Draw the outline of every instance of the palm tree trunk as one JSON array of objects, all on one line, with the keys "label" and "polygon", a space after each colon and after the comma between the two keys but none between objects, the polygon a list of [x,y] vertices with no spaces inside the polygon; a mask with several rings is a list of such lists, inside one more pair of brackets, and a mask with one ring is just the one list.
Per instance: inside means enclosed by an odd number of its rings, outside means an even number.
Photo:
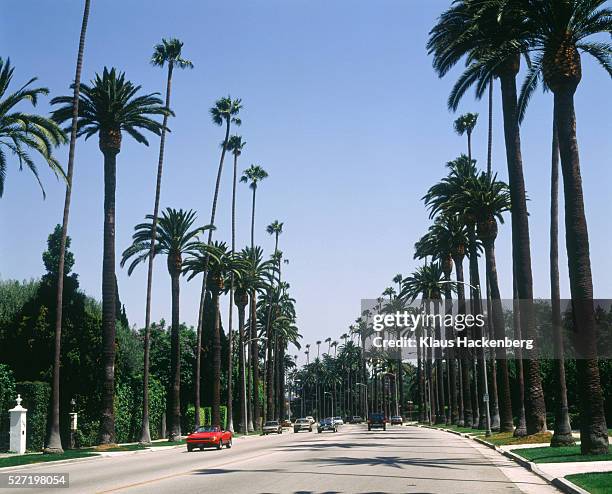
[{"label": "palm tree trunk", "polygon": [[[512,250],[515,261],[518,295],[520,306],[521,333],[526,338],[536,340],[535,329],[535,316],[533,304],[533,292],[530,247],[529,224],[522,161],[520,136],[517,112],[516,81],[520,60],[518,56],[510,60],[499,75],[501,86],[505,143],[512,208],[511,214],[512,222]],[[524,361],[525,367],[526,389],[525,406],[528,434],[546,431],[546,412],[536,345],[532,350],[527,350],[527,357]]]},{"label": "palm tree trunk", "polygon": [[266,409],[265,420],[274,420],[274,371],[273,358],[278,356],[273,355],[273,344],[270,327],[269,326],[266,335],[267,338],[265,342],[266,358]]},{"label": "palm tree trunk", "polygon": [[[487,273],[487,277],[491,296],[491,308],[492,334],[495,339],[503,339],[506,337],[505,330],[505,325],[497,274],[494,241],[488,240],[484,242]],[[512,432],[514,429],[510,386],[508,368],[505,348],[502,346],[495,347],[495,354],[497,361],[497,375],[492,377],[497,378],[498,392],[498,402],[500,417],[499,427],[501,432]]]},{"label": "palm tree trunk", "polygon": [[[445,382],[443,368],[442,350],[438,346],[435,351],[437,386],[438,404],[436,422],[439,423],[446,423],[446,414],[445,410],[446,404],[446,399],[444,390],[445,386]],[[435,338],[439,341],[441,341],[441,325],[438,319],[436,319],[435,328]],[[434,302],[434,312],[436,316],[440,314],[440,300],[436,299]]]},{"label": "palm tree trunk", "polygon": [[[204,317],[204,313],[205,297],[207,288],[208,268],[208,261],[209,257],[207,255],[203,273],[202,283],[199,307],[197,332],[196,339],[196,365],[194,385],[194,400],[195,422],[196,429],[200,425],[199,421],[200,417],[200,390],[201,368],[201,348],[202,328]],[[226,119],[226,128],[218,170],[216,178],[215,188],[212,205],[210,225],[214,227],[217,203],[224,161],[229,137],[231,119]],[[208,238],[207,243],[210,245],[212,241],[213,228],[208,230]]]},{"label": "palm tree trunk", "polygon": [[[174,270],[170,272],[171,278],[172,320],[171,333],[171,380],[169,396],[169,405],[170,419],[168,437],[168,441],[176,441],[180,439],[181,433],[180,384],[181,380],[180,369],[180,357],[181,353],[180,346],[180,315],[179,311],[180,289],[180,269]],[[169,258],[169,264],[175,262]]]},{"label": "palm tree trunk", "polygon": [[[519,417],[518,424],[514,431],[513,435],[516,437],[523,437],[527,435],[524,401],[524,378],[523,367],[522,350],[520,346],[516,348],[515,361],[517,380],[519,391],[518,393],[519,397]],[[516,285],[516,276],[513,276],[513,322],[514,338],[521,341],[520,304],[518,298],[518,291]]]},{"label": "palm tree trunk", "polygon": [[[461,383],[461,394],[463,398],[463,407],[459,410],[461,411],[458,423],[461,427],[465,426],[470,427],[473,419],[472,414],[469,369],[469,353],[466,348],[461,348],[459,354],[461,361],[461,371],[460,375]],[[453,259],[455,266],[457,285],[458,314],[466,314],[465,293],[463,263],[463,255],[455,255]]]},{"label": "palm tree trunk", "polygon": [[[230,297],[229,306],[228,329],[228,368],[227,393],[228,399],[227,404],[228,430],[234,432],[233,419],[233,387],[232,383],[233,379],[233,323],[234,289],[234,274],[232,273],[230,279]],[[235,252],[235,225],[237,170],[237,164],[238,154],[234,154],[233,167],[232,195],[231,218],[231,250],[232,256]],[[242,354],[242,346],[239,346],[240,351]]]},{"label": "palm tree trunk", "polygon": [[257,337],[256,293],[253,289],[251,294],[250,307],[250,322],[251,342],[251,351],[252,395],[252,399],[251,403],[252,409],[252,417],[254,429],[259,429],[261,416],[260,411],[259,376],[259,349],[257,340],[253,340]]},{"label": "palm tree trunk", "polygon": [[591,268],[587,222],[585,213],[577,138],[573,96],[575,88],[565,88],[554,90],[554,114],[558,137],[564,188],[566,241],[573,314],[574,331],[576,335],[577,353],[581,358],[576,359],[579,396],[581,409],[580,420],[581,454],[603,454],[608,452],[608,438],[598,366]]},{"label": "palm tree trunk", "polygon": [[104,157],[104,220],[103,243],[102,294],[102,339],[103,381],[99,440],[100,444],[110,444],[115,442],[114,387],[116,318],[116,289],[115,266],[115,205],[116,183],[116,158],[120,148],[104,146],[100,143]]},{"label": "palm tree trunk", "polygon": [[[454,348],[450,347],[447,350],[447,362],[448,386],[449,416],[451,424],[457,424],[459,418],[458,397],[455,354]],[[444,273],[446,282],[444,286],[445,310],[445,314],[452,314],[452,297],[450,279],[451,272],[449,270]],[[453,341],[455,340],[454,328],[452,326],[446,329],[446,339]]]},{"label": "palm tree trunk", "polygon": [[487,156],[487,174],[490,178],[492,174],[492,144],[493,122],[493,79],[492,77],[489,83],[488,100],[488,133]]},{"label": "palm tree trunk", "polygon": [[221,399],[220,392],[221,370],[221,348],[220,325],[219,290],[215,288],[212,292],[213,309],[215,312],[215,317],[212,347],[213,358],[212,395],[212,404],[211,425],[222,427],[220,409]]},{"label": "palm tree trunk", "polygon": [[552,153],[551,162],[551,201],[550,212],[551,216],[550,233],[550,269],[553,342],[555,354],[555,360],[559,389],[558,401],[556,413],[554,432],[551,442],[551,446],[564,446],[576,444],[572,435],[568,410],[567,391],[565,372],[563,330],[560,303],[560,290],[558,256],[558,192],[559,170],[559,151],[558,134],[553,121]]},{"label": "palm tree trunk", "polygon": [[245,306],[241,304],[238,308],[238,320],[239,342],[239,379],[240,387],[239,391],[240,401],[240,432],[244,433],[248,431],[247,420],[246,397],[245,393],[246,389],[246,385],[245,380],[246,376],[244,352],[244,347],[245,337],[244,333],[245,311]]},{"label": "palm tree trunk", "polygon": [[51,420],[45,445],[44,453],[53,454],[63,454],[60,432],[60,377],[61,343],[63,308],[63,291],[65,258],[72,187],[77,129],[80,83],[87,26],[90,8],[90,0],[85,1],[78,51],[73,96],[71,131],[66,181],[67,183],[65,195],[58,267],[58,274],[56,298],[56,312],[54,346],[54,358],[52,388]]}]

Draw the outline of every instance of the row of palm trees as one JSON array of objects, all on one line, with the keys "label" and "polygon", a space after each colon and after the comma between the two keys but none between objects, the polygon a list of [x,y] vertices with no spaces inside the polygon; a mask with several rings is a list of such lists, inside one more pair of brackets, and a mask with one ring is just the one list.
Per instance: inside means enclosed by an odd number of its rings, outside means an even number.
[{"label": "row of palm trees", "polygon": [[[169,391],[170,440],[180,436],[180,374],[179,321],[180,276],[188,272],[190,278],[202,273],[201,301],[198,312],[196,376],[194,394],[197,427],[200,419],[200,386],[203,316],[208,293],[216,315],[213,331],[213,423],[220,424],[221,380],[221,350],[219,302],[221,294],[230,293],[229,318],[228,416],[232,427],[232,397],[233,354],[238,354],[244,380],[243,344],[249,344],[249,379],[252,385],[248,393],[249,422],[258,424],[260,419],[259,341],[266,341],[268,368],[275,369],[287,345],[298,338],[294,302],[288,294],[289,285],[281,281],[282,252],[277,247],[283,224],[277,221],[268,226],[268,232],[275,236],[275,250],[270,261],[264,261],[262,249],[255,245],[255,210],[257,185],[268,176],[261,166],[251,165],[239,179],[252,189],[251,246],[236,252],[236,193],[238,159],[246,143],[240,135],[231,135],[231,127],[240,125],[241,100],[225,97],[216,101],[210,112],[213,123],[225,128],[212,203],[210,220],[206,226],[194,228],[196,212],[168,208],[160,214],[160,200],[168,119],[174,115],[170,107],[174,70],[194,67],[182,54],[183,43],[177,39],[164,39],[155,48],[150,61],[154,66],[167,67],[165,101],[155,93],[145,93],[115,68],[105,68],[88,84],[80,81],[91,0],[85,0],[77,60],[77,67],[71,95],[52,98],[51,102],[55,107],[50,118],[14,110],[15,105],[28,101],[35,106],[40,96],[48,94],[47,88],[33,88],[34,77],[13,94],[8,92],[14,70],[9,61],[0,60],[0,195],[4,189],[7,152],[15,155],[20,165],[30,169],[42,187],[32,152],[39,154],[52,170],[67,182],[59,263],[62,270],[68,228],[76,143],[77,138],[97,136],[104,163],[104,218],[102,282],[103,390],[99,440],[103,444],[114,442],[115,334],[116,330],[115,217],[116,168],[124,134],[148,147],[147,131],[160,137],[153,215],[146,215],[146,222],[136,226],[132,245],[124,251],[121,266],[129,261],[129,275],[139,263],[146,262],[148,266],[144,334],[143,413],[140,441],[149,444],[149,352],[154,258],[159,254],[166,255],[172,288],[171,387]],[[46,453],[63,452],[59,430],[59,381],[61,345],[63,280],[61,276],[57,288],[57,311],[51,421]],[[225,157],[229,151],[233,156],[232,210],[231,215],[232,232],[231,245],[213,240],[217,206]],[[68,131],[70,138],[67,174],[53,154],[53,148],[67,142]],[[233,350],[233,304],[238,307],[239,330],[238,351]],[[268,317],[258,314],[257,294],[263,294],[261,309]],[[266,379],[268,394],[275,392],[275,383]],[[246,411],[241,410],[241,423],[247,423]],[[245,314],[246,304],[250,304],[248,323]],[[205,233],[207,237],[205,243],[199,236]]]}]

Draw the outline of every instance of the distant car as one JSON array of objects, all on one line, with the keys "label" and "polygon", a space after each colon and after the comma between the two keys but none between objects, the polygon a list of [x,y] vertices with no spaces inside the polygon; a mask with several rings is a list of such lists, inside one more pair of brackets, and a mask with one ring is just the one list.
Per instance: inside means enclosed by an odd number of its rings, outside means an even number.
[{"label": "distant car", "polygon": [[364,421],[363,420],[361,416],[352,416],[350,420],[350,423],[353,424],[360,424]]},{"label": "distant car", "polygon": [[374,428],[381,428],[386,431],[386,424],[387,422],[384,413],[370,413],[368,420],[368,431],[370,431]]},{"label": "distant car", "polygon": [[325,418],[320,421],[317,428],[318,433],[322,433],[324,431],[328,431],[337,432],[337,425],[333,419],[334,418]]},{"label": "distant car", "polygon": [[332,419],[334,423],[334,424],[339,425],[344,425],[344,422],[342,418],[340,417],[333,417]]},{"label": "distant car", "polygon": [[403,424],[403,420],[401,416],[397,415],[393,415],[390,420],[390,424],[393,425],[401,425]]},{"label": "distant car", "polygon": [[311,424],[313,424],[317,421],[313,418],[315,417],[309,416],[305,417],[309,420]]},{"label": "distant car", "polygon": [[289,428],[293,426],[293,424],[291,420],[290,419],[286,419],[282,421],[282,427],[286,427]]},{"label": "distant car", "polygon": [[263,435],[266,435],[271,433],[282,434],[282,427],[279,421],[266,421],[264,424],[262,429]]},{"label": "distant car", "polygon": [[308,417],[307,418],[303,418],[297,419],[295,423],[293,424],[294,432],[295,433],[306,430],[306,431],[311,432],[312,432],[312,423]]},{"label": "distant car", "polygon": [[202,450],[206,447],[215,447],[220,450],[224,445],[228,449],[232,447],[232,443],[233,435],[231,431],[223,430],[218,426],[204,426],[199,428],[194,432],[186,437],[187,452],[191,452],[196,448]]}]

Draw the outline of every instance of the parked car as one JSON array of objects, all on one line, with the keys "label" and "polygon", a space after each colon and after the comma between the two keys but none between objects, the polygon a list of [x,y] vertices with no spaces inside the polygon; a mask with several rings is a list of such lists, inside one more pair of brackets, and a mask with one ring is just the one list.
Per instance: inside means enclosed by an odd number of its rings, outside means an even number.
[{"label": "parked car", "polygon": [[293,425],[294,429],[294,433],[297,433],[305,430],[309,432],[312,432],[312,423],[308,417],[304,418],[301,418],[296,420],[296,421]]},{"label": "parked car", "polygon": [[286,419],[281,422],[282,427],[286,427],[289,428],[293,426],[293,424],[291,420],[289,419]]},{"label": "parked car", "polygon": [[305,417],[309,420],[311,424],[313,424],[317,421],[313,418],[315,417],[309,416]]},{"label": "parked car", "polygon": [[337,425],[344,425],[344,422],[342,418],[340,417],[332,417],[332,421]]},{"label": "parked car", "polygon": [[279,421],[266,421],[264,424],[262,429],[263,435],[266,435],[271,433],[282,434],[282,427]]},{"label": "parked car", "polygon": [[317,428],[318,433],[322,433],[324,431],[328,431],[337,432],[337,425],[335,422],[333,418],[325,418],[320,421]]},{"label": "parked car", "polygon": [[364,421],[363,420],[361,416],[352,416],[350,420],[350,423],[353,424],[360,424]]},{"label": "parked car", "polygon": [[204,426],[198,428],[196,431],[188,435],[186,439],[187,451],[189,452],[198,447],[201,451],[206,447],[215,447],[220,450],[224,446],[229,449],[232,445],[233,435],[231,431],[223,430],[218,426]]},{"label": "parked car", "polygon": [[401,416],[397,415],[393,415],[390,420],[390,424],[393,425],[401,425],[403,424],[403,420]]},{"label": "parked car", "polygon": [[368,431],[370,431],[374,428],[381,428],[386,431],[386,425],[387,421],[384,413],[371,413],[368,418]]}]

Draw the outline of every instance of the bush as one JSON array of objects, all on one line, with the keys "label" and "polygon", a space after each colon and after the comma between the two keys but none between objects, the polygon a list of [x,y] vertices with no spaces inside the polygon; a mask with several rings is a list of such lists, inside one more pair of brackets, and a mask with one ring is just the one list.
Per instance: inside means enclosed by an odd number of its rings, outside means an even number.
[{"label": "bush", "polygon": [[[195,409],[194,405],[189,405],[186,412],[185,423],[187,427],[187,432],[195,431]],[[212,411],[211,407],[200,407],[200,425],[211,425]],[[224,429],[227,425],[227,407],[223,405],[220,407],[221,423]]]},{"label": "bush", "polygon": [[47,428],[47,420],[50,402],[51,388],[49,383],[37,381],[26,381],[17,383],[16,388],[16,392],[21,395],[23,401],[22,406],[27,409],[27,427],[26,448],[31,451],[39,451],[43,449],[44,445]]}]

